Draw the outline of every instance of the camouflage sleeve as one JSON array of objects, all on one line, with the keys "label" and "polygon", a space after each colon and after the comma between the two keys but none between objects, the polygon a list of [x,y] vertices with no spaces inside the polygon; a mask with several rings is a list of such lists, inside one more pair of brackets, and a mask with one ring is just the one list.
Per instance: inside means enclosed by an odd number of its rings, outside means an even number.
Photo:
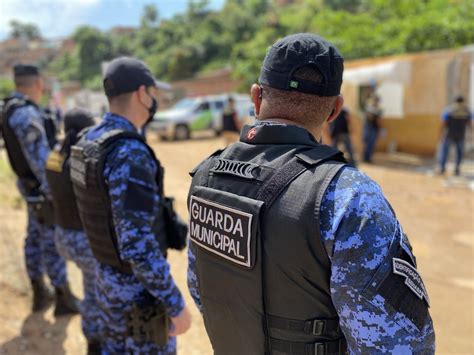
[{"label": "camouflage sleeve", "polygon": [[24,106],[15,110],[9,121],[12,128],[16,135],[29,166],[41,184],[41,191],[45,194],[49,196],[50,193],[46,178],[45,166],[50,150],[45,131],[42,123],[42,119],[38,110],[32,106]]},{"label": "camouflage sleeve", "polygon": [[194,252],[194,247],[192,243],[189,243],[188,252],[188,268],[187,277],[188,287],[191,295],[198,309],[202,314],[202,307],[199,290],[199,286],[197,278],[196,269],[196,258]]},{"label": "camouflage sleeve", "polygon": [[[385,280],[394,280],[399,276],[392,273],[393,250],[401,250],[406,253],[416,266],[416,262],[407,239],[402,230],[390,206],[384,197],[379,186],[365,175],[352,168],[344,168],[340,174],[333,180],[325,194],[320,214],[321,224],[321,237],[331,262],[331,295],[340,319],[341,328],[346,336],[350,353],[378,353],[382,352],[401,353],[435,353],[435,339],[433,325],[427,309],[428,298],[426,293],[426,300],[417,298],[408,287],[399,281],[397,293],[386,287]],[[393,302],[391,292],[400,296],[398,303]]]},{"label": "camouflage sleeve", "polygon": [[141,142],[129,140],[125,142],[107,157],[104,173],[109,191],[121,258],[131,264],[134,274],[149,292],[164,303],[169,315],[173,317],[179,314],[184,307],[184,300],[170,273],[170,266],[160,250],[158,242],[152,231],[152,227],[159,208],[159,202],[160,198],[155,178],[157,168],[150,155]]}]

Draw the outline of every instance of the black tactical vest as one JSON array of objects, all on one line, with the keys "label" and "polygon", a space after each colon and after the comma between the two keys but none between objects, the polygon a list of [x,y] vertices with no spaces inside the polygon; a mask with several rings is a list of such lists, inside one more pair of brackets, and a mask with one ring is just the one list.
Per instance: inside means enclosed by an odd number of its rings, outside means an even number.
[{"label": "black tactical vest", "polygon": [[[161,193],[163,185],[163,171],[153,151],[139,134],[118,129],[107,132],[96,140],[90,141],[82,137],[76,145],[71,148],[70,169],[71,178],[80,216],[92,250],[95,257],[100,263],[114,267],[123,272],[131,273],[131,269],[129,264],[121,260],[119,253],[108,190],[103,174],[106,157],[111,152],[125,139],[133,139],[141,141],[148,149],[158,167],[156,179]],[[160,209],[160,214],[156,216],[153,231],[159,243],[161,251],[165,257],[167,248],[162,209]]]},{"label": "black tactical vest", "polygon": [[[319,225],[319,211],[322,198],[330,182],[344,164],[342,153],[303,137],[300,144],[270,144],[252,143],[255,128],[244,127],[240,141],[204,162],[194,173],[189,199],[190,225],[190,236],[196,255],[196,267],[206,329],[216,354],[336,354],[346,352],[346,344],[330,294],[330,262],[321,240]],[[281,132],[303,129],[290,126],[285,128],[258,126],[259,135],[272,135],[277,129]]]},{"label": "black tactical vest", "polygon": [[46,176],[51,192],[53,200],[55,223],[64,229],[75,230],[81,230],[83,229],[78,210],[70,176],[69,159],[69,155],[61,154],[60,149],[56,147],[49,155],[46,165]]},{"label": "black tactical vest", "polygon": [[[12,168],[16,174],[23,182],[29,196],[37,195],[39,191],[37,191],[41,184],[29,166],[17,137],[12,128],[10,127],[9,120],[15,109],[28,105],[31,105],[38,108],[34,102],[26,98],[10,97],[5,99],[3,114],[2,125],[3,137],[9,159]],[[54,122],[46,117],[42,117],[47,138],[51,149],[53,148],[56,141],[55,133],[56,134]]]},{"label": "black tactical vest", "polygon": [[449,111],[448,116],[447,126],[448,130],[447,134],[449,138],[455,141],[462,141],[465,137],[466,127],[470,121],[471,117],[469,110],[465,105],[460,104],[456,104],[451,107]]}]

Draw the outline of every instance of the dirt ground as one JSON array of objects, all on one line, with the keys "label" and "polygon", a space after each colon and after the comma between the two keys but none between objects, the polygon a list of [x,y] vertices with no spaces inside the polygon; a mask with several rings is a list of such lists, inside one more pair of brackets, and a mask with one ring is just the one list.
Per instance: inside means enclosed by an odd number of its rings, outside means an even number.
[{"label": "dirt ground", "polygon": [[[437,335],[437,348],[439,354],[474,354],[473,316],[474,298],[473,256],[474,248],[474,228],[473,221],[474,193],[464,183],[458,184],[455,180],[429,176],[421,168],[407,169],[398,164],[386,165],[361,165],[361,169],[378,182],[391,202],[414,247],[420,271],[423,276],[431,298],[431,311]],[[12,175],[7,171],[4,154],[0,157],[0,354],[85,354],[85,342],[81,333],[79,317],[54,319],[51,309],[42,314],[30,315],[30,292],[23,261],[23,242],[25,227],[25,209],[17,194]],[[151,141],[159,158],[166,168],[166,192],[176,197],[178,210],[183,216],[187,216],[185,203],[190,179],[187,173],[201,160],[222,145],[222,141],[214,138],[197,140],[181,143]],[[212,354],[200,315],[192,302],[186,287],[186,272],[187,264],[186,253],[171,252],[170,259],[173,274],[193,313],[193,327],[187,334],[179,338],[179,354]],[[77,294],[81,294],[81,277],[74,265],[69,264],[69,274],[73,289]]]}]

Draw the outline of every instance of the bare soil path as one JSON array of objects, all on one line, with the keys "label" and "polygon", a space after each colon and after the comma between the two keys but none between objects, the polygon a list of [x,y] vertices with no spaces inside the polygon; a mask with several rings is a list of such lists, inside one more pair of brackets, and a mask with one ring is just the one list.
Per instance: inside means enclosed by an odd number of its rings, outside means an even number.
[{"label": "bare soil path", "polygon": [[[434,319],[437,336],[437,348],[439,354],[474,354],[473,314],[474,302],[474,193],[465,187],[447,187],[444,179],[425,175],[419,172],[395,169],[391,167],[373,166],[361,166],[363,170],[380,184],[395,210],[413,245],[418,261],[420,271],[423,276],[431,298],[431,313]],[[85,342],[81,333],[79,317],[54,319],[51,309],[42,314],[30,315],[30,293],[23,260],[23,243],[25,227],[25,211],[16,191],[13,178],[6,167],[5,156],[0,156],[0,354],[66,354],[75,355],[85,354]],[[176,196],[178,212],[187,217],[186,197],[190,181],[188,172],[205,157],[223,145],[221,139],[200,139],[182,143],[157,142],[152,139],[151,143],[166,169],[166,193]],[[187,254],[171,252],[170,259],[173,274],[193,312],[193,329],[179,338],[179,354],[212,354],[200,315],[194,306],[187,290],[186,282]],[[74,265],[69,264],[69,272],[72,286],[76,293],[80,294],[81,277]]]}]

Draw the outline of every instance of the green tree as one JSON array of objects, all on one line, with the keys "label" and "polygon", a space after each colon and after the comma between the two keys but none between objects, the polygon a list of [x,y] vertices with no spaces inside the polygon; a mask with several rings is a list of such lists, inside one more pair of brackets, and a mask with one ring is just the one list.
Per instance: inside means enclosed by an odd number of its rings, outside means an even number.
[{"label": "green tree", "polygon": [[96,76],[101,74],[101,62],[112,59],[112,46],[109,37],[107,36],[97,29],[87,26],[82,26],[75,31],[73,37],[77,45],[77,54],[79,62],[78,69],[78,79],[84,83],[88,80],[92,79]]},{"label": "green tree", "polygon": [[158,10],[155,5],[151,4],[149,4],[144,6],[143,13],[140,22],[140,27],[144,28],[149,27],[153,27],[157,25],[159,20],[159,14]]},{"label": "green tree", "polygon": [[30,40],[35,39],[41,39],[41,33],[37,25],[31,23],[27,23],[16,20],[11,20],[9,24],[10,26],[10,38],[25,38]]},{"label": "green tree", "polygon": [[12,80],[4,78],[0,78],[0,99],[1,99],[11,94],[15,87],[14,88],[14,84]]},{"label": "green tree", "polygon": [[353,59],[435,49],[450,48],[474,43],[474,2],[462,0],[391,0],[226,0],[221,10],[209,10],[209,0],[188,1],[187,10],[168,19],[160,19],[159,8],[147,4],[143,9],[140,25],[135,31],[118,34],[103,32],[87,26],[77,29],[73,37],[77,44],[74,52],[56,59],[50,65],[50,69],[64,80],[77,79],[91,87],[98,86],[101,62],[119,55],[134,55],[146,61],[156,76],[164,80],[174,80],[188,78],[205,71],[231,65],[235,76],[244,80],[243,88],[247,91],[249,83],[256,82],[267,47],[281,37],[298,32],[310,32],[319,34],[336,44],[346,59]]}]

